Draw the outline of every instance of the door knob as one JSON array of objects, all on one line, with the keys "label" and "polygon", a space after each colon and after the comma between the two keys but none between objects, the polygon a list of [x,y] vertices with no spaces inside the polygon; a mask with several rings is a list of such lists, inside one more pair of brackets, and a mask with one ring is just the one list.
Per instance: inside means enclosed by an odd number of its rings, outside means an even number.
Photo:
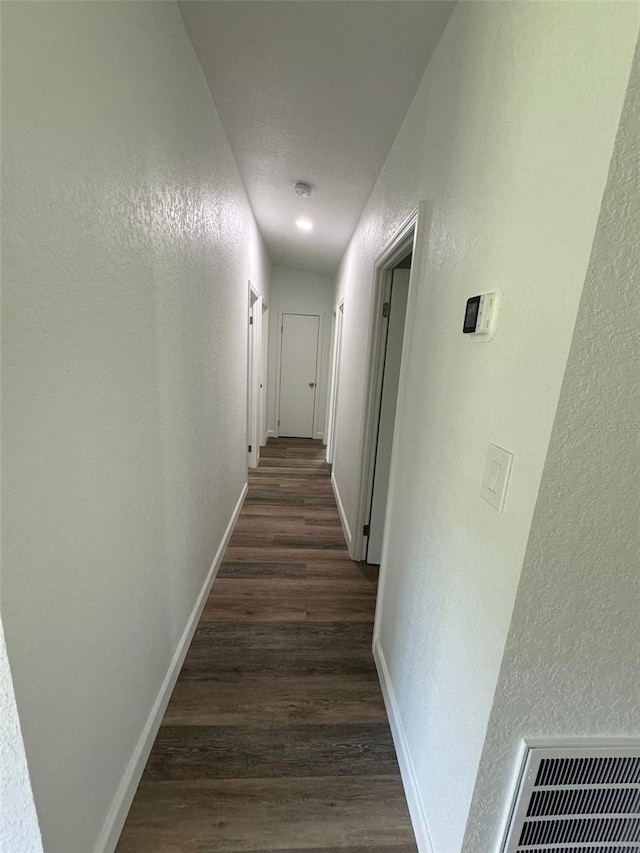
[{"label": "door knob", "polygon": [[314,382],[310,382],[309,385],[310,388],[314,388],[315,387],[315,383]]}]

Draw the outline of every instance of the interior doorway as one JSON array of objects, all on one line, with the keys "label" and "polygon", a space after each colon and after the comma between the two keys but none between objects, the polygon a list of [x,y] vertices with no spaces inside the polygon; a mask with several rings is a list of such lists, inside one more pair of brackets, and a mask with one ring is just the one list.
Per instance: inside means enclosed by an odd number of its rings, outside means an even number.
[{"label": "interior doorway", "polygon": [[369,529],[365,559],[367,563],[377,565],[381,564],[384,525],[385,520],[399,381],[409,287],[411,260],[410,254],[392,272],[385,283],[385,299],[383,313],[383,323],[386,327],[383,332],[383,359],[378,420],[373,458],[373,478],[371,498],[367,524]]},{"label": "interior doorway", "polygon": [[268,402],[267,391],[268,369],[269,335],[268,336],[269,324],[269,309],[263,302],[262,309],[260,332],[261,346],[261,364],[259,393],[260,403],[260,413],[259,422],[260,440],[259,442],[261,447],[266,444],[268,435],[268,419],[267,414]]},{"label": "interior doorway", "polygon": [[332,333],[333,348],[332,353],[330,383],[329,403],[327,413],[327,440],[326,459],[328,463],[332,463],[334,452],[336,411],[339,386],[341,352],[342,332],[344,313],[344,297],[338,304],[333,318]]},{"label": "interior doorway", "polygon": [[249,281],[248,308],[247,379],[247,442],[248,464],[249,468],[257,467],[259,461],[260,431],[259,427],[261,412],[260,390],[262,369],[261,365],[262,359],[261,337],[262,319],[262,301],[260,296]]},{"label": "interior doorway", "polygon": [[317,389],[318,362],[320,335],[320,315],[307,314],[283,313],[281,317],[280,374],[278,416],[278,435],[291,437],[312,438],[313,434]]},{"label": "interior doorway", "polygon": [[402,407],[403,374],[406,368],[403,357],[411,331],[412,304],[415,300],[418,256],[426,233],[426,207],[422,203],[409,217],[379,255],[374,268],[374,288],[371,320],[361,464],[361,471],[357,523],[350,548],[351,558],[377,565],[384,563],[385,531],[389,515],[389,496],[393,473],[393,451],[398,438],[397,413]]}]

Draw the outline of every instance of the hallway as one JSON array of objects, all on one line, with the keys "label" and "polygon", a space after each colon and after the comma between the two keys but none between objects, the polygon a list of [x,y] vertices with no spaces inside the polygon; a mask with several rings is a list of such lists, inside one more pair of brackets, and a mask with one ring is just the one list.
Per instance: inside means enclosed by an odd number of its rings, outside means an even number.
[{"label": "hallway", "polygon": [[321,442],[302,439],[270,439],[262,454],[259,468],[249,472],[249,493],[172,696],[117,849],[118,853],[284,853],[339,853],[409,853],[416,850],[384,706],[371,653],[377,572],[348,558]]}]

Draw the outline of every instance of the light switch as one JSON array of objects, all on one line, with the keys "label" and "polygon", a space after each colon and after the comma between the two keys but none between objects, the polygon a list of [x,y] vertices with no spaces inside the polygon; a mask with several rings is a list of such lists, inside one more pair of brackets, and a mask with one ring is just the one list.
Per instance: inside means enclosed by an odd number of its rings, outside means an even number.
[{"label": "light switch", "polygon": [[489,444],[482,486],[480,494],[484,499],[502,513],[504,505],[506,493],[513,460],[513,454],[494,444]]},{"label": "light switch", "polygon": [[494,460],[491,460],[489,474],[487,480],[487,487],[491,492],[496,493],[498,489],[499,480],[502,468],[499,463]]}]

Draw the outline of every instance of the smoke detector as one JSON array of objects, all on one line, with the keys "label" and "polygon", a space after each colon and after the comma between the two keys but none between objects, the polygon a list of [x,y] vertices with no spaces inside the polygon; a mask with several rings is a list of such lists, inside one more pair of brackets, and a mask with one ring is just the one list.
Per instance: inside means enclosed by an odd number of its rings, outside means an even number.
[{"label": "smoke detector", "polygon": [[297,194],[303,197],[307,197],[311,196],[313,188],[309,183],[299,181],[294,184],[295,190]]}]

